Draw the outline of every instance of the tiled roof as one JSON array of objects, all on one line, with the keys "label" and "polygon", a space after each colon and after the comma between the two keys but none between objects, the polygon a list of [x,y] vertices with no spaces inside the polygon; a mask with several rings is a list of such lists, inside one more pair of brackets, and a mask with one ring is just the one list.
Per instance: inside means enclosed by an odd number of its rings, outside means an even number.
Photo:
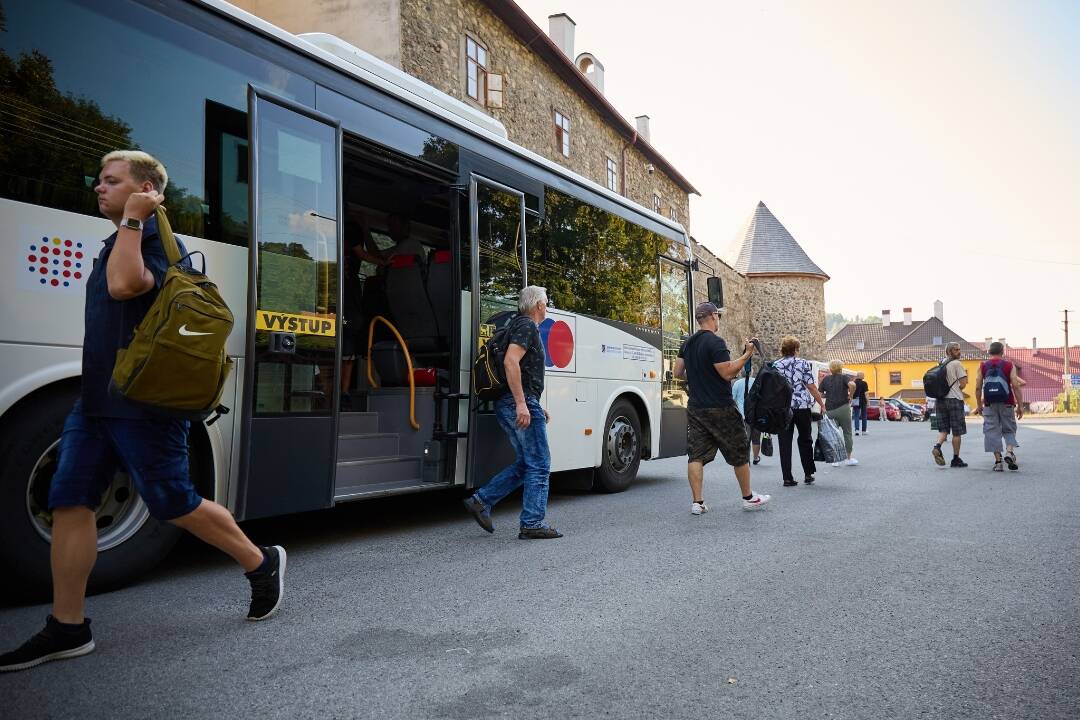
[{"label": "tiled roof", "polygon": [[[1063,390],[1064,352],[1062,347],[1039,348],[1036,352],[1029,348],[1007,347],[1004,357],[1017,365],[1021,376],[1027,383],[1022,390],[1024,402],[1054,401]],[[1080,372],[1080,347],[1071,347],[1069,352],[1070,372]]]},{"label": "tiled roof", "polygon": [[[941,320],[934,317],[908,325],[893,323],[886,327],[879,323],[848,324],[827,341],[827,352],[830,359],[837,359],[845,363],[903,362],[937,361],[943,358],[945,344],[954,341],[961,343],[961,358],[977,359],[985,357],[985,353],[945,326]],[[940,337],[940,345],[933,342]]]},{"label": "tiled roof", "polygon": [[816,275],[828,280],[829,276],[811,260],[796,240],[763,203],[759,202],[741,237],[736,239],[725,255],[725,261],[742,274],[765,273],[798,273]]}]

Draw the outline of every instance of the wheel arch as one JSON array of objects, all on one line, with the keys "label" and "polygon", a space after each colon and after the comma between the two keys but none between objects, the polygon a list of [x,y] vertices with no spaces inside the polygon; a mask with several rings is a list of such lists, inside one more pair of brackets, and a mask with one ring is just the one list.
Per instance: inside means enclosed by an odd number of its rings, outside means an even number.
[{"label": "wheel arch", "polygon": [[[602,406],[602,411],[598,419],[601,438],[605,437],[607,430],[605,426],[608,415],[613,405],[620,400],[625,399],[632,405],[637,413],[641,431],[642,459],[650,459],[653,455],[653,419],[648,407],[647,399],[642,391],[637,388],[624,386],[617,388],[609,394]],[[604,448],[602,440],[595,446],[593,466],[598,469],[601,465]]]}]

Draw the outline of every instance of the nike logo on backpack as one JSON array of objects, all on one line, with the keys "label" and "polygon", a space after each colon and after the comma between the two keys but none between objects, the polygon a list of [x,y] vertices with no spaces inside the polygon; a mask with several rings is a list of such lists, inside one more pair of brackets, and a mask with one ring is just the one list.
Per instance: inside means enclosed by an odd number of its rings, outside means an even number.
[{"label": "nike logo on backpack", "polygon": [[212,335],[212,332],[206,332],[192,331],[187,329],[186,323],[178,329],[178,333],[183,336],[197,336]]}]

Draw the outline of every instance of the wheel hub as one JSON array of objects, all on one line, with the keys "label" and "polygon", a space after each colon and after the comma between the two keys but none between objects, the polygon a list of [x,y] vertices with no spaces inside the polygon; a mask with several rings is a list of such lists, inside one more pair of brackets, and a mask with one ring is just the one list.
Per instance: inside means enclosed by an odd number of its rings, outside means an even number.
[{"label": "wheel hub", "polygon": [[[117,472],[103,495],[101,503],[95,510],[95,522],[97,529],[97,548],[99,552],[106,551],[126,541],[136,534],[149,518],[148,508],[138,494],[129,475],[124,472]],[[51,542],[52,524],[52,514],[48,508],[48,495],[52,479],[58,465],[59,439],[43,453],[35,464],[27,481],[26,502],[26,511],[32,527],[46,542]]]},{"label": "wheel hub", "polygon": [[618,416],[612,421],[607,434],[606,451],[609,464],[612,470],[618,473],[624,472],[631,467],[638,453],[638,439],[633,427],[625,416]]}]

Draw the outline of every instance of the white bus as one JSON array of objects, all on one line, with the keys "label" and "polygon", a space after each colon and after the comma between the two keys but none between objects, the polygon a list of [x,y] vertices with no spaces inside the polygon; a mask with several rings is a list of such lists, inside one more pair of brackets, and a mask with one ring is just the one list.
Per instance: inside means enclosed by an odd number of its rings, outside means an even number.
[{"label": "white bus", "polygon": [[[63,421],[79,391],[85,281],[111,225],[97,214],[93,186],[101,156],[116,148],[140,148],[163,160],[171,177],[165,200],[173,227],[191,251],[199,251],[238,319],[227,349],[237,362],[223,401],[233,412],[190,432],[191,471],[202,494],[225,505],[241,520],[327,508],[344,501],[451,487],[476,488],[513,455],[490,409],[470,401],[470,368],[491,316],[512,306],[525,283],[546,286],[554,306],[542,328],[548,377],[542,403],[550,412],[554,471],[574,471],[602,491],[623,491],[636,476],[640,460],[685,453],[685,392],[666,373],[681,342],[691,330],[691,250],[684,228],[508,141],[497,121],[329,35],[293,36],[219,0],[38,0],[0,5],[0,242],[6,260],[0,270],[0,563],[16,586],[36,594],[49,586],[47,495]],[[100,556],[90,587],[97,589],[125,582],[159,561],[179,533],[151,519],[125,474],[118,474],[97,512]],[[342,393],[343,300],[359,287],[363,305],[384,306],[373,332],[371,383],[363,361]],[[340,262],[363,226],[381,247],[390,243],[388,226],[407,217],[416,249],[377,271]],[[430,383],[416,388],[403,368],[407,354]]]}]

